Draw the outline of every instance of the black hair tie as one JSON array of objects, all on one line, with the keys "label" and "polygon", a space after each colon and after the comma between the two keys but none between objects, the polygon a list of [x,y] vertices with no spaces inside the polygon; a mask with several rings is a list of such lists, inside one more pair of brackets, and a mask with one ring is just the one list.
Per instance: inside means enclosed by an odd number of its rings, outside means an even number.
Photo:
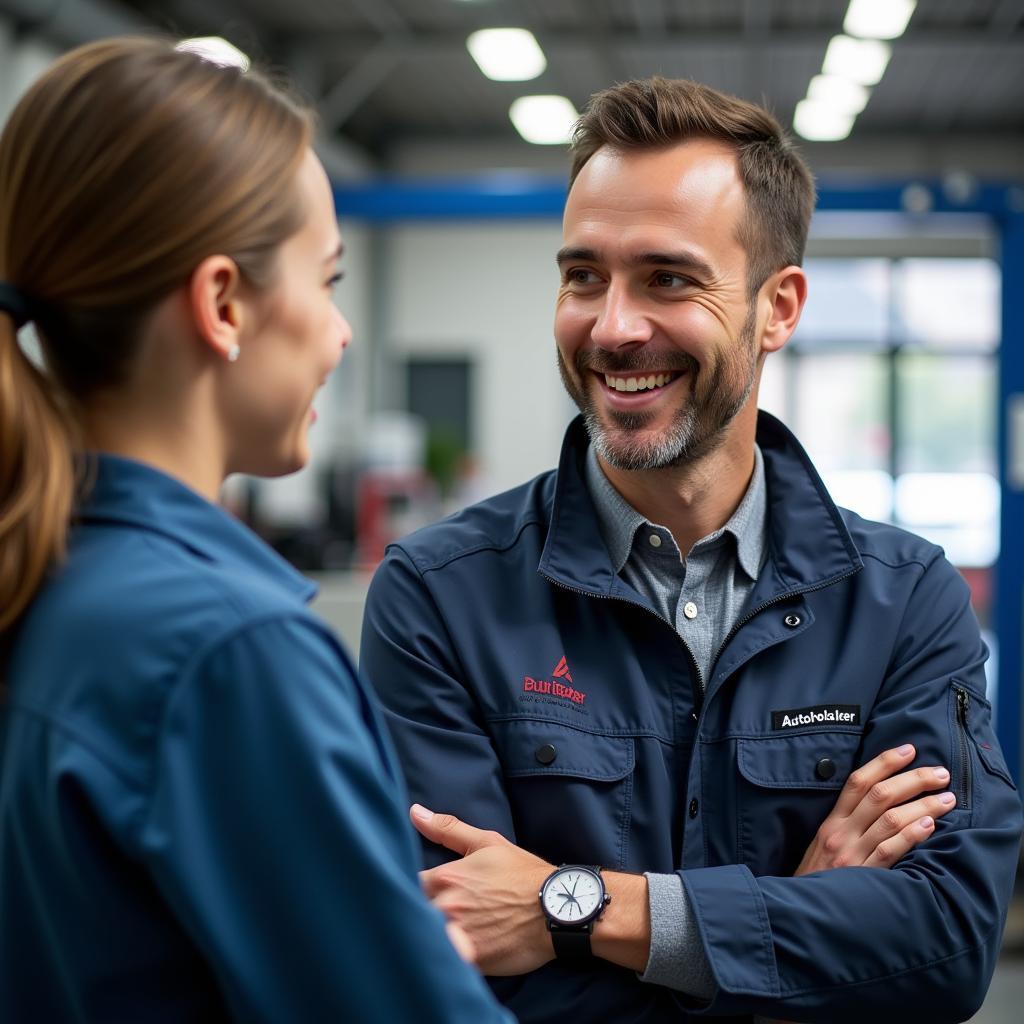
[{"label": "black hair tie", "polygon": [[0,280],[0,312],[5,312],[11,317],[17,330],[34,319],[30,302],[27,296],[12,284]]}]

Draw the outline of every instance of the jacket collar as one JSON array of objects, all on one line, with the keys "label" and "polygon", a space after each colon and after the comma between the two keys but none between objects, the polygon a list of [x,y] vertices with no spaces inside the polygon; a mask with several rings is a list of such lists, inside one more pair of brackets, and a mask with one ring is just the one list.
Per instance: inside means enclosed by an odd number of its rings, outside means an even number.
[{"label": "jacket collar", "polygon": [[[817,589],[861,569],[861,558],[839,512],[801,445],[790,431],[772,415],[759,410],[756,440],[763,454],[767,493],[766,562],[757,584],[758,599]],[[558,468],[548,536],[537,571],[568,587],[606,597],[636,597],[616,573],[598,525],[598,516],[586,485],[584,462],[589,441],[582,416],[573,420],[565,435]]]},{"label": "jacket collar", "polygon": [[250,530],[222,508],[211,503],[181,482],[153,467],[127,458],[101,453],[88,457],[87,488],[76,512],[76,521],[85,524],[120,524],[168,538],[203,560],[258,575],[278,585],[308,603],[318,589]]}]

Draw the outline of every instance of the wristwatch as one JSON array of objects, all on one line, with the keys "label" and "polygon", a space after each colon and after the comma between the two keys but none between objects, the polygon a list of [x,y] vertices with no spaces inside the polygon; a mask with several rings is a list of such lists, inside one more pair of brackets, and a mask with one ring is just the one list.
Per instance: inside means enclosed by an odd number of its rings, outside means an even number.
[{"label": "wristwatch", "polygon": [[612,897],[606,893],[599,866],[573,865],[562,865],[544,880],[539,893],[540,904],[546,919],[556,956],[563,961],[585,962],[592,959],[591,936],[594,923],[600,918]]}]

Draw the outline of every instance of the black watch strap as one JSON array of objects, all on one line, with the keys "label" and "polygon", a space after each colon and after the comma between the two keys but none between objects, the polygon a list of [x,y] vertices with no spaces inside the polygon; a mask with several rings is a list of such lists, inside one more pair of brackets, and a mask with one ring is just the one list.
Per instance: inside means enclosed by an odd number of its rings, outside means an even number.
[{"label": "black watch strap", "polygon": [[552,943],[557,959],[564,962],[573,963],[593,962],[590,929],[566,930],[553,925],[550,929]]}]

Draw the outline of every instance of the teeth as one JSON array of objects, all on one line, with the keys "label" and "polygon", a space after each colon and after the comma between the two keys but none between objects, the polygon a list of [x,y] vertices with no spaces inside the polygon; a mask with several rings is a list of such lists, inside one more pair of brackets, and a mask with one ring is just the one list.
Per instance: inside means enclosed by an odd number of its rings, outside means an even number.
[{"label": "teeth", "polygon": [[620,392],[634,392],[663,387],[674,379],[673,374],[664,374],[650,375],[646,377],[616,377],[605,373],[605,380],[607,386]]}]

